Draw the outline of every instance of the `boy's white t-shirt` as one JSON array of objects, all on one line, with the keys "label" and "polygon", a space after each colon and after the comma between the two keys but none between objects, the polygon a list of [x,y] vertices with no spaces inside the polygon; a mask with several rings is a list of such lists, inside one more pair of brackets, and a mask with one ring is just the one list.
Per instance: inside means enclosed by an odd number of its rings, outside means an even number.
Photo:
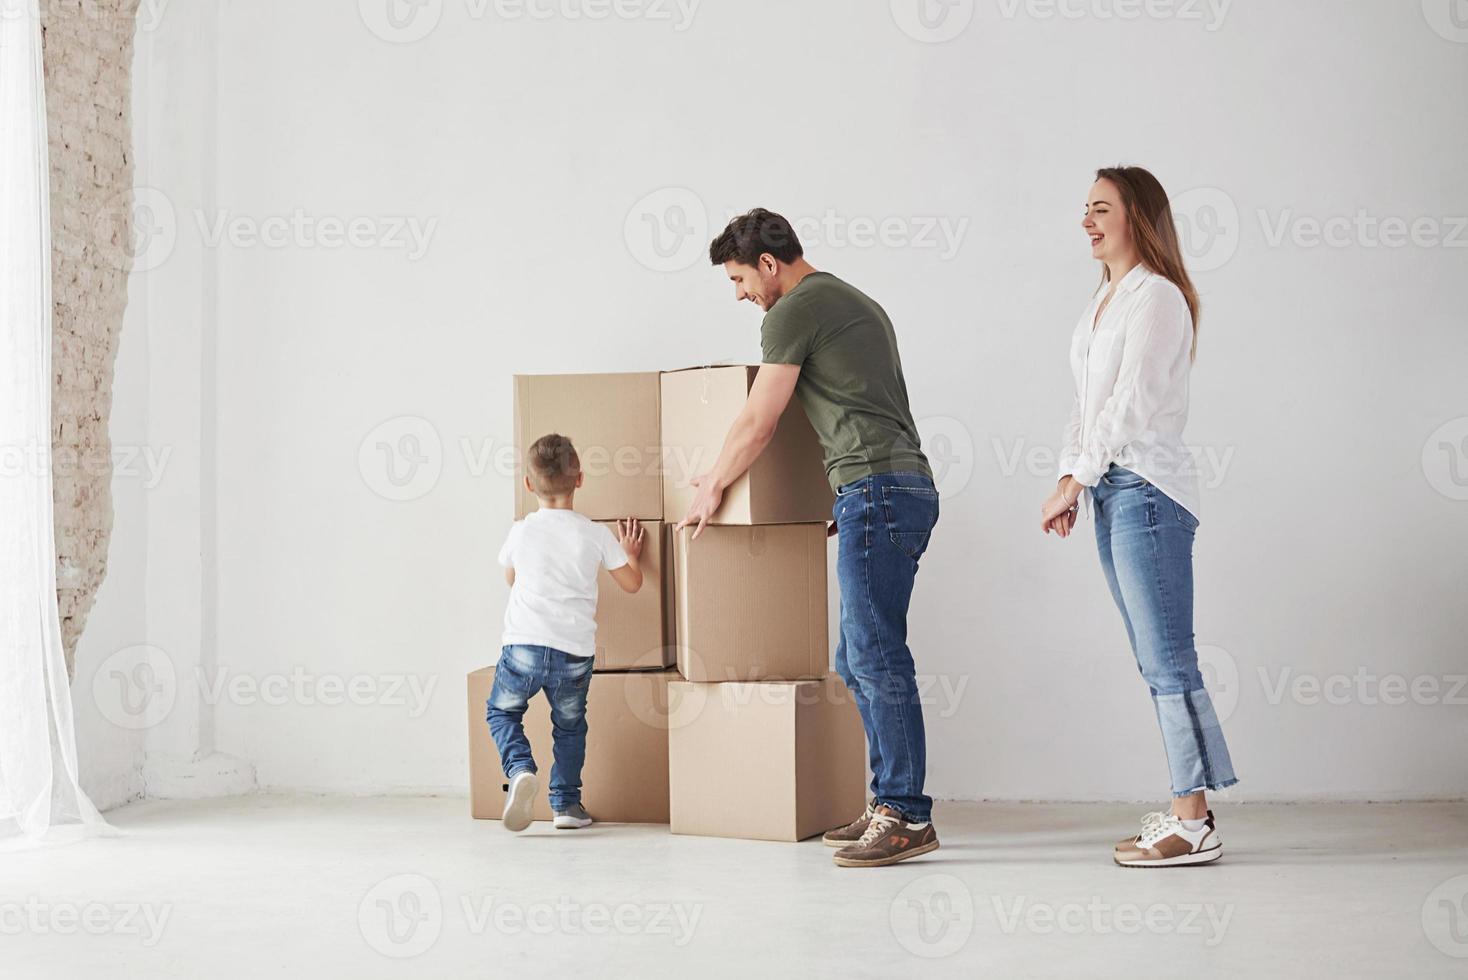
[{"label": "boy's white t-shirt", "polygon": [[601,566],[613,570],[629,564],[624,548],[608,528],[573,510],[539,509],[513,524],[498,559],[502,566],[516,570],[506,614],[502,644],[547,646],[577,657],[595,656],[596,611],[598,592],[597,576]]}]

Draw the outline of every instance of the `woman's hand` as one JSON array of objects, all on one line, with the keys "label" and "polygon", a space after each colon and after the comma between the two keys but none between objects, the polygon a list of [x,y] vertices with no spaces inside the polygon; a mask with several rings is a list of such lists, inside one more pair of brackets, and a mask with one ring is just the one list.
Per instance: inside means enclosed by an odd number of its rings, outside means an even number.
[{"label": "woman's hand", "polygon": [[1046,534],[1052,531],[1062,538],[1066,538],[1071,534],[1078,517],[1076,511],[1072,510],[1050,521],[1046,526]]},{"label": "woman's hand", "polygon": [[[1079,497],[1079,488],[1072,491],[1071,486],[1075,483],[1070,477],[1066,477],[1042,507],[1042,532],[1048,534],[1053,531],[1063,539],[1070,535],[1076,522]],[[1075,497],[1070,496],[1070,492],[1075,492]]]}]

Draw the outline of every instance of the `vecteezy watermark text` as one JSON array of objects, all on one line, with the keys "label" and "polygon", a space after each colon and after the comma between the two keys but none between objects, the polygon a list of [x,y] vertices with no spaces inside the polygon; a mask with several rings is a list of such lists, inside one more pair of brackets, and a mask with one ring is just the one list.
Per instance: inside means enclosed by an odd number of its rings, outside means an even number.
[{"label": "vecteezy watermark text", "polygon": [[[487,896],[462,895],[456,905],[467,933],[477,936],[493,933],[503,936],[534,935],[649,936],[666,937],[674,948],[685,948],[693,939],[705,909],[701,903],[677,902],[608,903],[586,902],[562,895],[553,901],[520,901]],[[435,881],[418,874],[399,874],[379,882],[364,895],[358,906],[358,928],[367,945],[382,955],[397,959],[416,957],[431,949],[441,934],[449,911]]]}]

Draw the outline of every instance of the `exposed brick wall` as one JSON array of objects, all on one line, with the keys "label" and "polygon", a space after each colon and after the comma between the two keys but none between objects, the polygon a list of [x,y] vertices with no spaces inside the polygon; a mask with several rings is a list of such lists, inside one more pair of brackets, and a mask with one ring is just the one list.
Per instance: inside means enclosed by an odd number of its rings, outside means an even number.
[{"label": "exposed brick wall", "polygon": [[54,314],[53,345],[53,420],[54,492],[60,614],[68,671],[73,671],[76,643],[106,572],[107,547],[112,527],[110,415],[115,354],[126,301],[130,263],[133,168],[130,126],[131,69],[137,0],[41,0],[51,169]]}]

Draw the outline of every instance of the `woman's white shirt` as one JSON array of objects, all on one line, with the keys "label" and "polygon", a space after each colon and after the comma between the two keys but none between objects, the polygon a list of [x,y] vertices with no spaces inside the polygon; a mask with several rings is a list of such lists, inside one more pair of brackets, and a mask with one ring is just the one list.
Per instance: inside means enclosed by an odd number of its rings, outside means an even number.
[{"label": "woman's white shirt", "polygon": [[1182,291],[1170,281],[1139,265],[1122,279],[1097,323],[1096,313],[1108,289],[1099,289],[1075,330],[1070,353],[1077,394],[1060,461],[1060,476],[1070,475],[1086,488],[1094,487],[1113,463],[1139,474],[1197,517],[1199,513],[1199,484],[1195,458],[1181,438],[1188,414],[1193,320]]}]

